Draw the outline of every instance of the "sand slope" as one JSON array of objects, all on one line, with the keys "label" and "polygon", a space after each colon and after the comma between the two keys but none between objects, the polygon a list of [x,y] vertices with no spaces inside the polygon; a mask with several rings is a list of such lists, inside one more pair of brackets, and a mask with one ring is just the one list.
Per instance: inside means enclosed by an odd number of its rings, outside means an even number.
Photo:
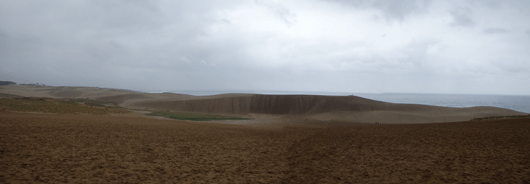
[{"label": "sand slope", "polygon": [[251,112],[257,113],[278,114],[313,114],[334,111],[367,111],[384,109],[391,104],[371,100],[354,96],[328,96],[306,95],[256,95],[252,97]]},{"label": "sand slope", "polygon": [[209,96],[194,96],[181,94],[165,93],[153,94],[122,90],[82,87],[39,87],[14,85],[0,87],[0,93],[37,97],[66,98],[87,98],[102,101],[116,103],[125,108],[206,113],[225,114],[248,116],[256,114],[287,116],[298,121],[314,120],[323,121],[340,121],[356,123],[397,123],[401,124],[414,123],[428,123],[464,121],[482,117],[499,116],[526,115],[527,114],[506,109],[491,107],[454,108],[409,104],[397,104],[377,101],[354,96],[329,96],[307,95],[266,95],[244,94],[228,94]]},{"label": "sand slope", "polygon": [[199,112],[206,113],[229,114],[248,114],[250,109],[249,107],[251,98],[244,96],[246,97],[226,97],[222,98],[202,99],[187,100],[167,101],[157,101],[139,102],[131,105],[138,107],[147,107],[152,109],[165,110],[178,111]]}]

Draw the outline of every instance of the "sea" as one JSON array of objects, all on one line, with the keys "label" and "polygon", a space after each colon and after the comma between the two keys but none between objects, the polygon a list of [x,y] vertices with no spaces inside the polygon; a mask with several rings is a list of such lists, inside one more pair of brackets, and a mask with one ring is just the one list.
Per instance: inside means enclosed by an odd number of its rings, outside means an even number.
[{"label": "sea", "polygon": [[530,95],[483,95],[461,94],[423,94],[401,93],[356,93],[334,92],[318,92],[296,91],[157,91],[153,93],[167,92],[192,95],[197,96],[205,96],[230,93],[253,94],[266,94],[289,95],[314,95],[337,96],[344,96],[353,95],[374,100],[393,103],[408,104],[419,104],[459,108],[481,106],[488,106],[504,108],[526,113],[530,113]]}]

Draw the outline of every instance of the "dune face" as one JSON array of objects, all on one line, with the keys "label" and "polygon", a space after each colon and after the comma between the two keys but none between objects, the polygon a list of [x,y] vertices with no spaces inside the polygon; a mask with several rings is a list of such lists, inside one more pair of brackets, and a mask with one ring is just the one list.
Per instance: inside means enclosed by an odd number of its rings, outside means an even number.
[{"label": "dune face", "polygon": [[0,93],[11,94],[23,96],[61,98],[86,98],[101,101],[115,103],[122,107],[136,109],[144,109],[170,111],[179,111],[203,113],[226,114],[248,116],[252,114],[287,116],[301,120],[336,121],[359,123],[388,123],[393,124],[428,123],[465,121],[477,118],[497,116],[527,115],[523,113],[501,108],[489,107],[455,108],[408,104],[396,104],[372,100],[355,96],[330,96],[308,95],[264,95],[242,94],[227,94],[208,96],[197,96],[169,93],[154,94],[112,89],[80,87],[40,87],[12,85],[0,87]]},{"label": "dune face", "polygon": [[[330,96],[308,95],[245,95],[243,96],[234,95],[230,96],[223,96],[215,98],[204,97],[200,99],[182,100],[167,101],[159,100],[146,102],[142,101],[131,105],[141,107],[146,107],[161,110],[188,111],[193,112],[216,113],[239,114],[257,113],[283,115],[310,115],[328,112],[343,111],[366,111],[389,110],[401,111],[422,110],[426,110],[434,108],[433,106],[401,104],[394,104],[372,100],[354,96]],[[98,99],[105,101],[105,98]],[[112,97],[113,99],[118,97]]]},{"label": "dune face", "polygon": [[253,95],[249,96],[238,96],[201,99],[168,101],[161,101],[139,102],[134,104],[134,106],[145,107],[162,110],[186,111],[193,112],[215,113],[238,114],[261,113],[265,114],[288,115],[301,115],[322,113],[332,111],[362,111],[381,110],[388,109],[388,103],[380,102],[353,96],[344,97],[307,95]]},{"label": "dune face", "polygon": [[201,99],[188,100],[168,101],[157,101],[139,102],[131,105],[139,107],[143,107],[160,110],[180,111],[195,112],[206,113],[229,114],[237,114],[244,115],[248,114],[250,109],[249,107],[251,98],[247,97],[223,97],[225,98]]},{"label": "dune face", "polygon": [[387,103],[375,101],[353,96],[328,96],[306,95],[254,95],[252,98],[250,112],[256,113],[277,114],[313,114],[334,111],[362,111],[381,110],[387,108]]}]

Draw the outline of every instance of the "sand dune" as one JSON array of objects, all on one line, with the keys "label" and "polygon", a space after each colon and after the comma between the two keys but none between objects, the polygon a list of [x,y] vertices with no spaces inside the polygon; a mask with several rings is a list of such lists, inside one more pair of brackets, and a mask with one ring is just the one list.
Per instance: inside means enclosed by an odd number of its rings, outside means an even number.
[{"label": "sand dune", "polygon": [[226,97],[222,98],[200,99],[187,100],[165,101],[159,101],[139,102],[131,105],[138,107],[147,107],[151,109],[164,110],[178,111],[197,112],[206,113],[229,114],[238,114],[245,115],[249,113],[250,108],[249,108],[251,97],[244,96],[242,97]]},{"label": "sand dune", "polygon": [[266,114],[284,116],[289,116],[289,119],[296,119],[310,121],[314,120],[327,121],[342,121],[356,123],[376,123],[374,122],[396,124],[450,122],[472,120],[470,119],[495,116],[525,115],[526,114],[506,109],[490,107],[454,108],[423,105],[405,104],[396,104],[377,101],[354,96],[327,96],[305,95],[251,95],[239,96],[235,95],[224,97],[187,100],[163,101],[163,100],[144,102],[140,101],[131,105],[134,107],[147,107],[151,109],[209,113],[232,114],[240,115],[257,114]]},{"label": "sand dune", "polygon": [[365,111],[337,111],[322,113],[310,116],[310,119],[314,119],[328,121],[332,120],[341,121],[375,123],[375,122],[391,124],[404,124],[427,123],[455,122],[460,121],[467,121],[476,118],[518,115],[525,115],[524,113],[520,113],[510,110],[500,108],[490,107],[455,108],[439,107],[434,107],[430,106],[428,110],[407,111],[399,110],[387,110]]},{"label": "sand dune", "polygon": [[99,88],[79,87],[39,87],[14,85],[0,87],[0,93],[37,97],[64,98],[83,98],[116,103],[125,108],[206,113],[225,114],[248,116],[255,114],[285,116],[300,120],[317,121],[341,121],[355,123],[397,123],[401,124],[447,122],[464,121],[482,117],[499,116],[525,115],[527,114],[502,108],[488,107],[456,108],[409,104],[396,104],[372,100],[355,96],[329,96],[307,95],[265,95],[243,94],[228,94],[209,96],[197,96],[169,93],[143,93],[131,91]]},{"label": "sand dune", "polygon": [[[421,105],[388,103],[352,96],[275,95],[228,94],[203,97],[168,93],[158,94],[140,93],[131,91],[94,88],[5,86],[0,88],[0,97],[13,98],[9,95],[57,98],[86,98],[116,103],[123,107],[165,110],[230,114],[249,117],[249,120],[198,122],[150,118],[121,109],[123,115],[109,114],[105,109],[103,115],[13,112],[0,105],[0,183],[242,183],[529,183],[529,154],[530,149],[529,118],[492,119],[450,123],[434,123],[464,120],[480,117],[524,114],[515,111],[491,107],[451,108]],[[93,112],[107,107],[95,107],[88,109],[81,105],[79,112]],[[376,121],[386,125],[368,125]],[[237,126],[228,124],[244,124],[252,126]]]}]

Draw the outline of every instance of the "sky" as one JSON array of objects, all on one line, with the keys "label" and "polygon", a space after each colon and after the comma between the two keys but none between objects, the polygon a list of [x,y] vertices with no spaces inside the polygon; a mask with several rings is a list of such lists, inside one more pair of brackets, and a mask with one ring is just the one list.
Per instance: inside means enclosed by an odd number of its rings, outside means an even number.
[{"label": "sky", "polygon": [[142,91],[306,91],[364,93],[504,94],[513,95],[530,95],[530,2],[526,0],[427,0],[423,1],[411,0],[207,0],[184,1],[174,0],[68,0],[48,0],[44,1],[24,0],[1,0],[0,5],[0,79],[23,83],[39,83],[54,86],[88,86],[127,89]]}]

